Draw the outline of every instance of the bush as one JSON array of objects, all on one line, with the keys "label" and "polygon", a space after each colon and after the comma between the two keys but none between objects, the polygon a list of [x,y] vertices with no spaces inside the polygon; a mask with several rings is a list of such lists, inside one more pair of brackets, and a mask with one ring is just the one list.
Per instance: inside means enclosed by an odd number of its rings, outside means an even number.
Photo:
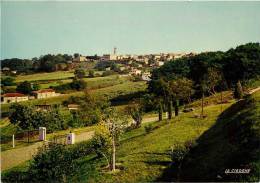
[{"label": "bush", "polygon": [[82,69],[76,69],[74,73],[75,77],[79,79],[80,79],[84,78],[86,74],[84,70]]},{"label": "bush", "polygon": [[71,146],[67,146],[56,144],[51,144],[43,146],[39,151],[39,152],[34,158],[30,165],[28,172],[30,176],[31,181],[36,182],[66,182],[67,178],[71,174],[76,171],[78,166],[76,165],[75,160],[90,153],[92,150],[89,142],[83,142],[76,145]]},{"label": "bush", "polygon": [[26,94],[28,94],[33,91],[33,88],[30,82],[26,81],[23,82],[19,84],[18,85],[16,90],[19,92]]},{"label": "bush", "polygon": [[144,127],[146,132],[146,133],[150,133],[153,129],[152,124],[149,124]]},{"label": "bush", "polygon": [[176,146],[172,149],[171,154],[171,158],[173,162],[173,163],[180,164],[180,163],[184,158],[188,151],[188,149],[184,146],[178,145],[174,145]]},{"label": "bush", "polygon": [[74,89],[80,91],[78,90],[82,90],[86,89],[87,85],[87,84],[84,80],[80,80],[74,79],[70,84],[71,89]]},{"label": "bush", "polygon": [[87,75],[91,78],[94,78],[95,76],[95,74],[93,70],[89,70],[89,75]]},{"label": "bush", "polygon": [[106,71],[104,71],[102,75],[102,77],[109,76],[110,75],[114,75],[116,73],[114,71],[110,70]]}]

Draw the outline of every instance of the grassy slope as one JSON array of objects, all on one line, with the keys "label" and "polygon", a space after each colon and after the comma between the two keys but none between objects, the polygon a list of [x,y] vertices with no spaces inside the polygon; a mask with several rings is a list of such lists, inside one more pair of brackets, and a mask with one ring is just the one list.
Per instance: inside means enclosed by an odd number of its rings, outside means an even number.
[{"label": "grassy slope", "polygon": [[[207,119],[201,119],[195,118],[193,113],[182,114],[178,117],[174,118],[170,123],[166,121],[152,123],[155,128],[152,132],[147,134],[144,129],[145,124],[142,128],[125,133],[121,140],[122,143],[118,149],[117,156],[117,162],[122,164],[121,165],[125,168],[115,175],[107,173],[101,173],[100,167],[106,164],[104,161],[94,160],[89,156],[78,160],[79,171],[74,176],[70,178],[72,182],[138,182],[157,181],[161,181],[164,172],[171,162],[169,153],[172,146],[177,143],[183,144],[185,141],[197,138],[199,136],[210,127],[213,125],[220,113],[220,105],[206,107],[205,110],[208,115]],[[223,104],[223,109],[228,108],[231,104]],[[199,112],[199,108],[195,112]]]},{"label": "grassy slope", "polygon": [[64,79],[71,77],[74,77],[74,75],[73,71],[56,71],[58,72],[43,73],[39,73],[27,75],[20,75],[16,77],[16,82],[31,81],[49,80],[53,80]]},{"label": "grassy slope", "polygon": [[[228,108],[218,119],[216,124],[198,139],[198,144],[188,155],[183,163],[180,176],[180,181],[231,181],[259,181],[260,177],[259,173],[260,167],[260,150],[259,146],[260,142],[260,91],[245,100],[240,101]],[[227,175],[224,173],[227,168],[231,169],[233,168],[237,169],[242,168],[251,168],[250,174],[229,174]],[[221,178],[216,178],[218,174]]]},{"label": "grassy slope", "polygon": [[[106,96],[110,98],[116,97],[117,96],[131,93],[139,91],[144,91],[146,87],[146,83],[142,81],[138,82],[124,81],[118,84],[110,86],[103,88],[93,90],[89,91],[96,96]],[[84,92],[80,91],[78,92],[74,92],[70,94],[63,95],[46,99],[37,99],[24,102],[21,103],[30,103],[34,105],[39,104],[60,104],[65,100],[66,100],[71,96],[80,96],[84,94]],[[4,112],[8,111],[10,104],[2,104],[1,107],[2,112]]]}]

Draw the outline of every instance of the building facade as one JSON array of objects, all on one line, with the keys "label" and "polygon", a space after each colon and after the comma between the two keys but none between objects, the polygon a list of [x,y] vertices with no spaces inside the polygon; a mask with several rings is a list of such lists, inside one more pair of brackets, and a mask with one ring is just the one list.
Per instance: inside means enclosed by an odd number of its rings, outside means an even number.
[{"label": "building facade", "polygon": [[2,98],[2,103],[13,103],[17,102],[26,101],[28,100],[28,96],[25,95],[21,93],[7,93],[3,95]]},{"label": "building facade", "polygon": [[34,91],[33,94],[34,95],[36,99],[48,98],[57,96],[60,94],[56,93],[53,89],[41,89],[43,90]]}]

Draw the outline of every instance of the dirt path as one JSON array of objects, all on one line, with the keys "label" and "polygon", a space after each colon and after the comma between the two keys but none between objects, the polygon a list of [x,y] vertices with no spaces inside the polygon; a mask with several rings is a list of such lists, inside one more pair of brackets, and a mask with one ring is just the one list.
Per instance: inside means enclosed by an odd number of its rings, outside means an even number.
[{"label": "dirt path", "polygon": [[249,94],[251,94],[258,91],[259,89],[260,91],[260,87],[258,87],[249,91]]},{"label": "dirt path", "polygon": [[[44,142],[38,142],[34,144],[29,146],[9,150],[2,152],[1,153],[1,171],[9,169],[18,165],[26,161],[31,159],[37,152],[38,148],[42,146]],[[80,134],[76,134],[76,143],[91,139],[94,134],[94,131],[90,131],[88,132],[84,132]]]}]

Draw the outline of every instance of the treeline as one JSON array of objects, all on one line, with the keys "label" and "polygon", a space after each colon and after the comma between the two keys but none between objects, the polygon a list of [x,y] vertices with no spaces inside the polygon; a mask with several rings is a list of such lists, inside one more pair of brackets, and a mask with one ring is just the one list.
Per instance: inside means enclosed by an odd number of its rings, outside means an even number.
[{"label": "treeline", "polygon": [[[154,81],[160,79],[169,80],[173,80],[178,78],[183,77],[187,78],[193,81],[195,86],[197,86],[204,82],[206,84],[210,86],[213,93],[215,88],[222,88],[223,82],[227,85],[225,86],[230,88],[234,86],[239,80],[244,84],[252,79],[259,79],[260,73],[260,47],[259,43],[250,43],[243,45],[239,46],[234,49],[233,48],[225,52],[208,52],[199,54],[191,57],[187,57],[176,60],[169,62],[161,67],[152,71],[152,80],[150,83],[150,87],[152,87]],[[218,81],[222,80],[222,83],[218,82]]]},{"label": "treeline", "polygon": [[5,68],[6,67],[10,69],[10,70],[14,70],[18,72],[23,72],[27,73],[39,71],[44,72],[51,72],[59,70],[69,70],[71,66],[68,62],[68,61],[72,61],[73,56],[66,54],[58,54],[56,55],[49,54],[41,56],[39,58],[25,59],[20,59],[16,58],[8,59],[1,60],[1,69]]},{"label": "treeline", "polygon": [[209,95],[214,94],[218,91],[230,89],[234,90],[235,97],[240,98],[243,96],[243,90],[248,83],[252,83],[252,81],[259,81],[260,77],[260,47],[259,43],[249,43],[229,50],[226,52],[208,52],[189,57],[185,57],[180,59],[174,60],[167,63],[161,67],[153,70],[150,83],[148,87],[149,95],[146,96],[148,105],[159,111],[159,119],[161,116],[163,111],[167,110],[169,114],[168,118],[171,119],[171,115],[172,107],[174,107],[175,115],[178,115],[178,106],[184,102],[190,102],[192,98],[202,98],[202,117],[203,115],[203,103],[204,95]]}]

